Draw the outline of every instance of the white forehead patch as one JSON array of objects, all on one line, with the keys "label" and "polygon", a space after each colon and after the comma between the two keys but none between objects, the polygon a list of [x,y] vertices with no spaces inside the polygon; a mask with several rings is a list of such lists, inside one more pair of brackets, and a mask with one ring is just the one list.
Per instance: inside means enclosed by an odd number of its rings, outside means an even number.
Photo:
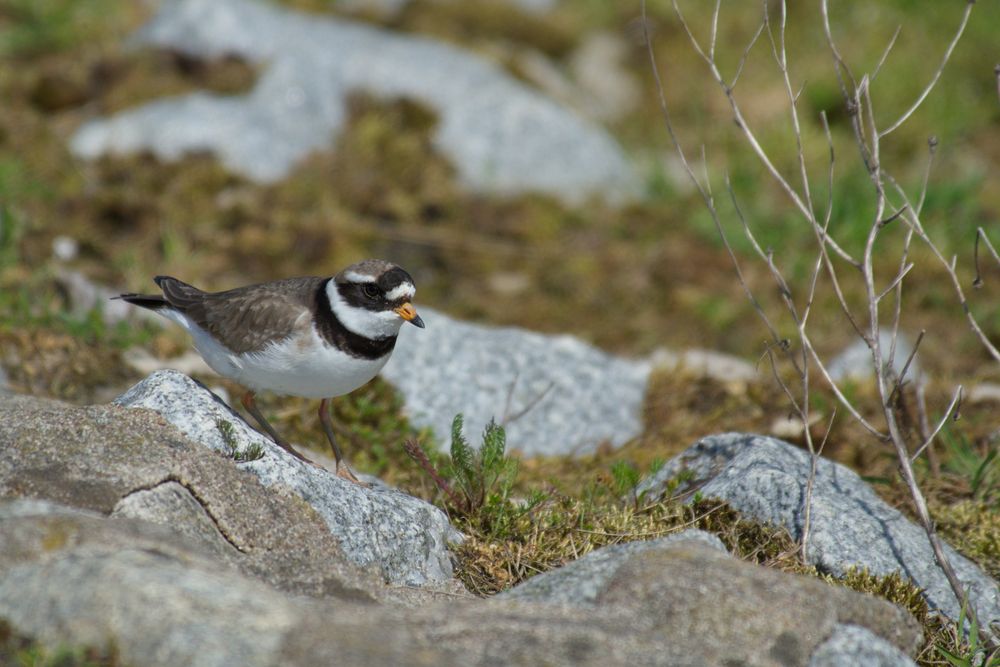
[{"label": "white forehead patch", "polygon": [[376,278],[373,276],[352,271],[348,271],[344,273],[344,278],[351,282],[358,283],[372,283],[376,282]]},{"label": "white forehead patch", "polygon": [[392,301],[405,297],[408,298],[412,298],[415,293],[415,287],[410,283],[404,282],[386,293],[387,300]]}]

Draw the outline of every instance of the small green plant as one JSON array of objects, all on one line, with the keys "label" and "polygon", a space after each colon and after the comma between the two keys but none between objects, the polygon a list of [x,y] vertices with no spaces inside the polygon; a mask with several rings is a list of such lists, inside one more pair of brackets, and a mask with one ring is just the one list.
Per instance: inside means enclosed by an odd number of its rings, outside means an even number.
[{"label": "small green plant", "polygon": [[505,455],[506,437],[504,429],[491,420],[484,430],[482,442],[479,448],[473,448],[463,434],[464,418],[459,413],[453,420],[451,431],[450,462],[442,466],[447,478],[432,464],[426,453],[416,440],[409,439],[404,446],[409,456],[424,469],[447,498],[452,509],[460,515],[467,517],[482,513],[489,514],[510,506],[509,496],[517,475],[517,461]]},{"label": "small green plant", "polygon": [[246,448],[242,449],[239,446],[234,427],[232,423],[222,419],[217,419],[216,425],[222,437],[227,450],[227,455],[237,462],[245,462],[254,461],[263,458],[264,454],[264,448],[258,443],[254,442],[249,444]]},{"label": "small green plant", "polygon": [[979,500],[989,500],[1000,488],[1000,466],[998,466],[998,451],[994,448],[982,454],[964,434],[955,434],[946,429],[941,434],[947,451],[944,466],[950,472],[967,480],[973,498]]},{"label": "small green plant", "polygon": [[617,495],[631,498],[634,504],[638,505],[639,501],[639,496],[636,492],[636,488],[643,477],[638,468],[628,461],[620,460],[614,462],[611,467],[612,484],[613,488]]},{"label": "small green plant", "polygon": [[[1000,667],[1000,648],[991,648],[981,635],[976,616],[974,614],[967,618],[968,604],[967,596],[963,601],[957,622],[951,630],[948,647],[937,645],[937,651],[954,667]],[[968,621],[968,634],[963,634]]]}]

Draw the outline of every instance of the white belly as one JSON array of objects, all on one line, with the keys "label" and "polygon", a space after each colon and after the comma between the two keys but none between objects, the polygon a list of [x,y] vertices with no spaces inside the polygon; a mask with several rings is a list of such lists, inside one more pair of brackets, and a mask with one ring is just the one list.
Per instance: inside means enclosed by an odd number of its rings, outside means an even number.
[{"label": "white belly", "polygon": [[353,357],[327,345],[315,332],[311,332],[312,341],[298,343],[290,342],[272,345],[259,352],[240,355],[240,361],[243,367],[241,376],[237,381],[253,389],[261,389],[283,394],[313,398],[327,398],[347,394],[368,382],[377,374],[389,359],[390,353],[374,360]]},{"label": "white belly", "polygon": [[182,316],[172,312],[170,318],[184,326],[192,336],[196,348],[209,366],[219,374],[254,390],[266,390],[280,394],[314,398],[328,398],[347,394],[371,380],[387,362],[392,353],[373,360],[353,357],[326,344],[313,329],[305,339],[291,339],[270,345],[261,351],[236,355],[224,348],[208,333]]}]

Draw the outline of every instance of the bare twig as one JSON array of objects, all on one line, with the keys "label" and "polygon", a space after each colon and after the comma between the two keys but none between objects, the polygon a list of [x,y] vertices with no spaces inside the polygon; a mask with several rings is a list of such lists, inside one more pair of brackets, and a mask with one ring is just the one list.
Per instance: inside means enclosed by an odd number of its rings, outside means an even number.
[{"label": "bare twig", "polygon": [[949,420],[957,420],[960,414],[961,403],[963,396],[963,387],[959,384],[949,405],[941,419],[935,428],[925,440],[917,449],[911,457],[910,461],[916,461],[924,451],[934,440]]},{"label": "bare twig", "polygon": [[[914,211],[913,207],[909,206],[909,210],[903,215],[916,234],[924,243],[938,261],[944,267],[971,329],[985,349],[995,360],[1000,361],[1000,350],[989,339],[973,313],[955,268],[955,263],[945,258],[938,247],[925,232],[919,217]],[[889,173],[883,176],[892,186],[897,195],[908,205],[909,201],[905,191]]]},{"label": "bare twig", "polygon": [[990,241],[982,227],[978,227],[974,247],[974,255],[975,277],[973,284],[975,288],[981,287],[983,283],[979,263],[979,247],[981,240],[999,266],[1000,264],[1000,255]]},{"label": "bare twig", "polygon": [[897,40],[903,26],[899,25],[894,32],[881,57],[870,75],[870,79],[874,81],[880,72]]},{"label": "bare twig", "polygon": [[[803,563],[808,563],[807,550],[811,527],[811,501],[819,459],[831,433],[837,413],[834,409],[820,445],[810,456],[810,470],[806,485],[805,496],[803,501],[804,511],[801,544],[801,559]],[[804,427],[808,430],[808,424]]]},{"label": "bare twig", "polygon": [[468,504],[465,499],[458,496],[447,482],[438,472],[427,456],[422,447],[416,440],[411,438],[404,441],[404,448],[406,452],[431,478],[439,489],[447,495],[453,506],[461,511],[468,511]]},{"label": "bare twig", "polygon": [[928,189],[929,180],[935,157],[938,140],[936,136],[932,136],[928,138],[928,159],[923,178],[923,181],[916,209],[917,216],[922,212]]},{"label": "bare twig", "polygon": [[524,416],[537,406],[548,394],[555,386],[555,382],[551,381],[544,389],[531,399],[519,410],[513,414],[505,414],[501,424],[505,426],[516,421]]},{"label": "bare twig", "polygon": [[886,288],[876,296],[876,300],[879,301],[883,300],[886,295],[896,289],[914,266],[913,262],[909,262],[903,268]]},{"label": "bare twig", "polygon": [[[895,398],[902,390],[906,375],[912,362],[916,355],[920,345],[924,338],[926,331],[922,329],[901,371],[898,376],[894,387],[889,399],[890,404],[894,402]],[[927,437],[932,437],[928,435]]]},{"label": "bare twig", "polygon": [[959,26],[945,52],[940,63],[931,80],[911,106],[894,123],[879,134],[879,139],[886,136],[897,129],[917,110],[936,85],[955,48],[963,35],[976,0],[967,0],[966,7]]}]

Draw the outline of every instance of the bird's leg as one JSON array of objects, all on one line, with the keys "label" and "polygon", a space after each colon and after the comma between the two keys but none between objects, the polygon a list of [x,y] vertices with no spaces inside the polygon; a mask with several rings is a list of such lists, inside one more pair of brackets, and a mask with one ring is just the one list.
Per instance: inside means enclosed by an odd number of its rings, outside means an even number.
[{"label": "bird's leg", "polygon": [[319,411],[319,416],[321,424],[333,450],[336,461],[336,474],[341,477],[347,480],[367,487],[369,485],[363,482],[356,477],[343,460],[343,456],[334,434],[330,414],[329,404],[330,399],[321,399]]},{"label": "bird's leg", "polygon": [[255,400],[255,394],[252,390],[248,390],[243,396],[241,400],[242,404],[251,415],[255,418],[258,423],[267,433],[275,443],[297,458],[308,463],[313,463],[311,461],[299,453],[288,443],[282,439],[264,417],[257,407]]}]

